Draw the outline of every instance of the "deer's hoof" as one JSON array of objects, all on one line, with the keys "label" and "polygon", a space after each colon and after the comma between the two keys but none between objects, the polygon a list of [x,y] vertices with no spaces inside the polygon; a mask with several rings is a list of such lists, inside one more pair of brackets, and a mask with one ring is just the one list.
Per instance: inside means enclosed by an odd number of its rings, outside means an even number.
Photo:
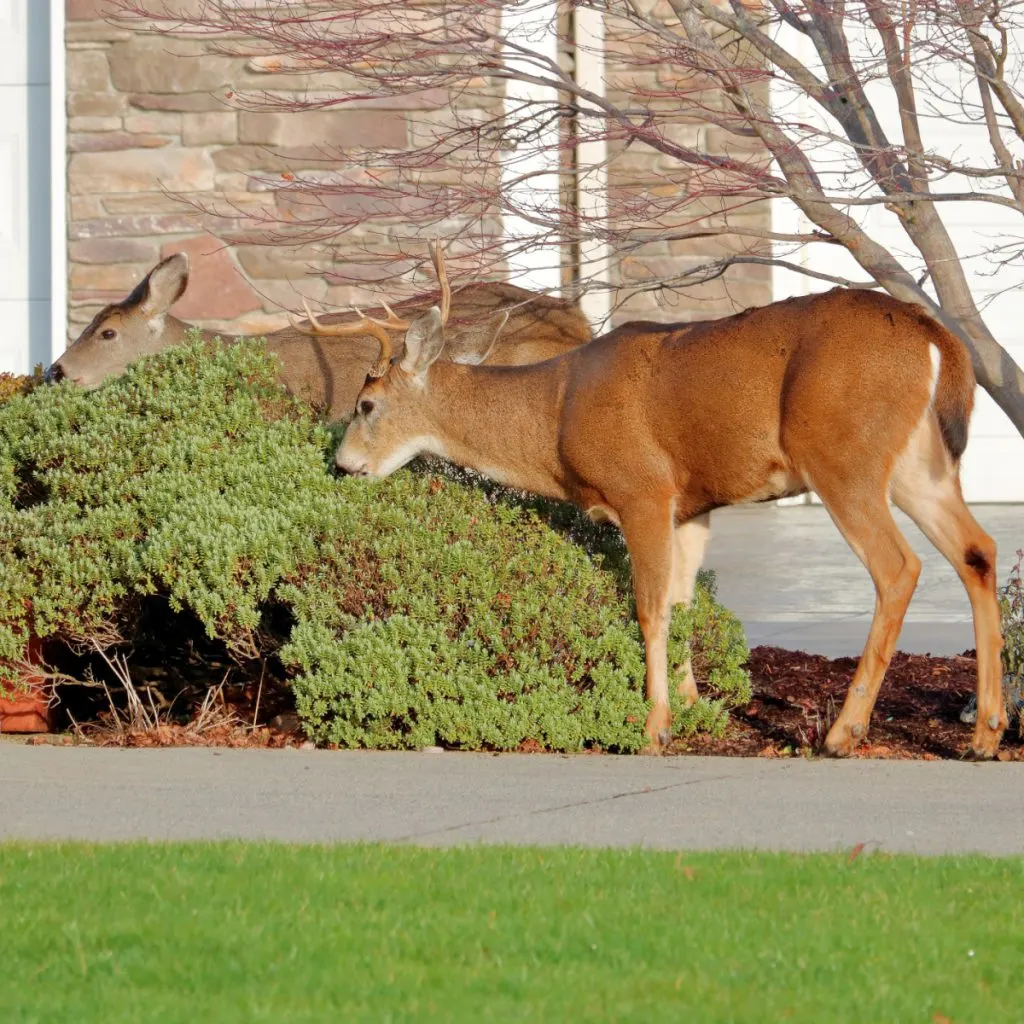
[{"label": "deer's hoof", "polygon": [[648,743],[643,752],[647,754],[654,754],[661,753],[663,749],[671,740],[671,714],[669,707],[654,707],[649,714],[645,728],[648,739]]},{"label": "deer's hoof", "polygon": [[826,755],[834,757],[848,757],[867,734],[867,726],[861,723],[856,723],[848,725],[840,720],[837,720],[827,734],[824,745],[824,751]]},{"label": "deer's hoof", "polygon": [[1000,714],[993,714],[984,718],[979,714],[974,726],[974,734],[971,738],[971,757],[978,761],[990,761],[995,755],[999,748],[999,741],[1007,726],[1007,715],[1005,711]]},{"label": "deer's hoof", "polygon": [[672,738],[670,730],[665,729],[660,731],[655,738],[651,738],[646,746],[642,748],[641,753],[649,756],[662,754]]},{"label": "deer's hoof", "polygon": [[1003,732],[1006,724],[1004,719],[997,717],[995,727],[991,726],[989,722],[979,719],[976,724],[969,752],[970,757],[975,760],[990,760],[996,756]]}]

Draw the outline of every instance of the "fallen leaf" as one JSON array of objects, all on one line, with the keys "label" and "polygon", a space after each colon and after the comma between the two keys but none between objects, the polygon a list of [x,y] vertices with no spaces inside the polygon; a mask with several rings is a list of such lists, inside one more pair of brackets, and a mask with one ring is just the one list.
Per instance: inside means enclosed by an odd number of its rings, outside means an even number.
[{"label": "fallen leaf", "polygon": [[865,848],[865,842],[859,842],[851,850],[848,856],[848,863],[851,863],[858,858]]},{"label": "fallen leaf", "polygon": [[682,854],[677,854],[675,861],[675,866],[684,876],[688,880],[693,880],[696,876],[696,871],[691,865],[681,863]]}]

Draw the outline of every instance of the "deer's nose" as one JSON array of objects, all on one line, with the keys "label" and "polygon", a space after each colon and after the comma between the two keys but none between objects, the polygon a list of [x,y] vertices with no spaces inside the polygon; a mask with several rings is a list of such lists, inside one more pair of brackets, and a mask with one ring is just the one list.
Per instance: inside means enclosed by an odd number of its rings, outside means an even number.
[{"label": "deer's nose", "polygon": [[49,383],[58,383],[66,378],[65,372],[58,361],[51,365],[46,372],[44,379]]},{"label": "deer's nose", "polygon": [[353,476],[358,477],[367,475],[367,470],[365,462],[357,463],[352,463],[346,460],[339,453],[335,456],[334,465],[334,473],[338,476]]}]

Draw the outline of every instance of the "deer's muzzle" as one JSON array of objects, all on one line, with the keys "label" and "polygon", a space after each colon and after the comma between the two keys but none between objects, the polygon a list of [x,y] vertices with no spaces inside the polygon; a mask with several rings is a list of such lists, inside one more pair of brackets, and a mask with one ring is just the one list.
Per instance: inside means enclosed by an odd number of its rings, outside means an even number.
[{"label": "deer's muzzle", "polygon": [[335,475],[342,476],[364,477],[369,475],[365,461],[345,460],[340,449],[335,455],[334,464],[334,469]]}]

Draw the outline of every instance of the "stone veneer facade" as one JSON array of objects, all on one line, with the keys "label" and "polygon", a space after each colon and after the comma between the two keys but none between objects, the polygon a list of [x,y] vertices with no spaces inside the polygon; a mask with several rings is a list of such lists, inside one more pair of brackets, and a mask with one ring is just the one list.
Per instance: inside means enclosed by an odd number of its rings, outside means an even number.
[{"label": "stone veneer facade", "polygon": [[[330,282],[325,264],[298,249],[251,244],[226,245],[221,239],[255,224],[260,213],[287,216],[286,199],[267,185],[266,178],[317,165],[302,159],[316,154],[309,139],[340,138],[355,153],[362,146],[403,147],[415,144],[416,126],[444,116],[445,96],[422,96],[419,108],[369,102],[365,107],[323,112],[263,113],[231,108],[232,98],[247,91],[345,88],[338,74],[276,75],[261,61],[223,56],[202,41],[130,30],[103,20],[107,0],[67,0],[68,225],[69,333],[73,339],[103,304],[122,298],[161,257],[181,249],[193,256],[190,286],[174,313],[203,325],[236,333],[270,331],[286,322],[282,309],[298,309],[302,296],[332,308],[371,298],[374,269],[366,268],[367,288]],[[715,316],[771,300],[769,268],[733,268],[726,278],[677,294],[640,293],[621,306],[614,318],[688,319]],[[627,285],[748,245],[740,239],[727,236],[698,243],[657,242],[622,263],[618,270]],[[637,146],[613,165],[611,188],[665,187],[666,158]],[[666,87],[668,70],[615,69],[615,39],[610,41],[609,87],[622,98],[631,87]],[[681,121],[669,129],[705,146],[725,146],[712,127]],[[768,213],[763,208],[744,215],[767,227]],[[233,216],[222,221],[208,213],[216,205]],[[352,273],[361,239],[354,238]]]}]

